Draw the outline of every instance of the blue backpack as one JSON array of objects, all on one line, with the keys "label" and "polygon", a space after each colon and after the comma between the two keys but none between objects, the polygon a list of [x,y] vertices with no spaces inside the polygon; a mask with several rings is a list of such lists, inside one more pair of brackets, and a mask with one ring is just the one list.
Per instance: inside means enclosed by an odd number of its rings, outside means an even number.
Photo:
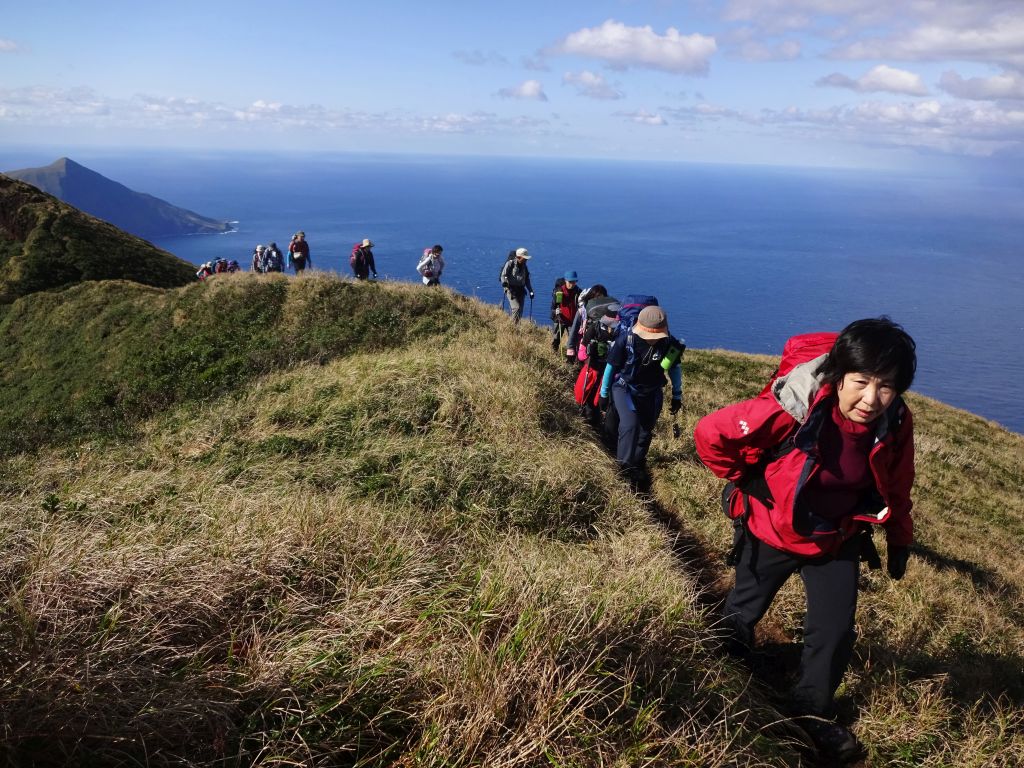
[{"label": "blue backpack", "polygon": [[619,316],[620,324],[618,334],[620,338],[629,334],[638,317],[639,313],[647,306],[659,306],[658,299],[652,295],[634,294],[636,295],[627,295],[621,303],[621,308],[619,312]]}]

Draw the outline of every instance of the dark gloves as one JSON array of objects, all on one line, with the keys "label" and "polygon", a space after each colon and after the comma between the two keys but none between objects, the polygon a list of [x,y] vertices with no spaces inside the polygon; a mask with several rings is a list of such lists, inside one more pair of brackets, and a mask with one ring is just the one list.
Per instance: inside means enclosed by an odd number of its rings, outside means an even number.
[{"label": "dark gloves", "polygon": [[671,415],[675,415],[680,411],[682,407],[682,403],[681,399],[677,399],[673,398],[671,402],[670,409]]},{"label": "dark gloves", "polygon": [[607,411],[609,404],[609,396],[605,395],[599,398],[599,406],[601,411]]},{"label": "dark gloves", "polygon": [[887,570],[890,576],[894,580],[901,580],[905,574],[909,556],[909,548],[890,544],[887,549]]}]

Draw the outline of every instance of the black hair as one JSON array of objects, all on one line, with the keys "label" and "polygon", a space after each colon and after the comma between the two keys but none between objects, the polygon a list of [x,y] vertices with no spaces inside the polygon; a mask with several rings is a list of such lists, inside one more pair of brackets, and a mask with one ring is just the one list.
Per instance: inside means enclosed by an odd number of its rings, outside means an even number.
[{"label": "black hair", "polygon": [[875,376],[892,376],[895,389],[901,394],[910,388],[916,372],[916,343],[905,330],[886,316],[853,321],[841,331],[819,372],[824,376],[825,382],[837,385],[847,373],[860,372]]},{"label": "black hair", "polygon": [[608,292],[604,285],[600,284],[595,284],[588,289],[588,294],[590,298],[603,297],[608,297]]},{"label": "black hair", "polygon": [[441,254],[439,253],[443,252],[443,247],[439,244],[435,244],[431,249],[432,252],[436,254]]}]

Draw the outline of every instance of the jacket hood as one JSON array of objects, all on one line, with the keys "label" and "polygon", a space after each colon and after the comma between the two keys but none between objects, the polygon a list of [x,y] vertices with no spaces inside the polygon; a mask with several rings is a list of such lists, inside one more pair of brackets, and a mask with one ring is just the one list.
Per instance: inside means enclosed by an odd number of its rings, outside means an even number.
[{"label": "jacket hood", "polygon": [[822,376],[818,373],[828,355],[824,354],[816,358],[798,365],[785,375],[778,378],[772,385],[771,392],[775,399],[783,409],[799,423],[803,424],[806,420],[811,407],[822,386]]}]

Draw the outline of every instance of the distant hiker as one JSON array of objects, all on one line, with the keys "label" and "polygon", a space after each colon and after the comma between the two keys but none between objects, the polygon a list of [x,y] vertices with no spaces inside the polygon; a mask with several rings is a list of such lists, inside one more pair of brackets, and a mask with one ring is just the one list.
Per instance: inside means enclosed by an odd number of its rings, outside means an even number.
[{"label": "distant hiker", "polygon": [[[551,312],[551,317],[554,327],[552,342],[552,350],[558,352],[563,334],[567,334],[572,325],[578,308],[577,303],[582,290],[578,286],[578,277],[575,270],[570,270],[556,280],[552,293]],[[574,346],[570,342],[567,347],[572,350],[572,354],[567,358],[571,361],[575,353]]]},{"label": "distant hiker", "polygon": [[375,265],[374,257],[372,250],[374,244],[370,239],[365,239],[360,243],[356,243],[353,247],[350,259],[350,265],[356,278],[362,280],[368,279],[370,273],[372,272],[374,278],[378,277]]},{"label": "distant hiker", "polygon": [[231,260],[228,262],[227,273],[234,273],[240,271],[241,269],[239,262],[236,260]]},{"label": "distant hiker", "polygon": [[203,281],[208,277],[214,274],[214,266],[212,262],[207,262],[202,264],[196,273],[197,278],[201,281]]},{"label": "distant hiker", "polygon": [[296,274],[299,274],[307,268],[307,266],[312,266],[309,245],[305,239],[305,235],[304,231],[299,231],[293,236],[289,245],[289,261]]},{"label": "distant hiker", "polygon": [[264,271],[268,273],[275,272],[284,272],[284,256],[273,241],[267,248],[264,255]]},{"label": "distant hiker", "polygon": [[724,603],[723,618],[734,651],[743,653],[753,647],[754,629],[787,579],[798,570],[805,586],[806,605],[799,679],[791,693],[794,715],[810,717],[801,723],[831,765],[855,758],[862,751],[856,736],[835,721],[834,695],[849,664],[854,646],[859,564],[863,554],[880,567],[870,535],[871,525],[881,525],[887,533],[889,575],[897,581],[904,576],[913,535],[910,492],[914,479],[914,439],[911,413],[901,396],[911,385],[916,369],[915,341],[899,326],[886,317],[853,321],[820,354],[791,368],[787,356],[826,334],[810,334],[789,340],[778,375],[759,396],[726,407],[702,418],[695,429],[695,444],[700,459],[715,475],[729,481],[722,494],[723,509],[737,523],[732,559],[736,569],[735,586]]},{"label": "distant hiker", "polygon": [[607,289],[601,284],[595,284],[581,292],[577,302],[578,308],[568,333],[566,355],[571,358],[575,357],[580,360],[586,359],[579,355],[579,347],[585,328],[587,320],[587,313],[586,309],[588,302],[595,298],[608,296]]},{"label": "distant hiker", "polygon": [[443,247],[439,244],[435,244],[434,246],[424,249],[422,256],[418,263],[416,268],[424,284],[428,286],[433,286],[440,285],[440,280],[445,264],[443,256]]},{"label": "distant hiker", "polygon": [[634,325],[629,329],[622,328],[608,353],[600,391],[601,403],[606,407],[611,397],[618,417],[616,458],[623,473],[633,481],[642,482],[646,477],[645,463],[655,426],[663,406],[663,390],[667,372],[672,388],[671,413],[676,414],[682,406],[682,388],[681,357],[686,345],[669,334],[667,317],[659,306],[648,306],[641,310]]},{"label": "distant hiker", "polygon": [[260,244],[255,247],[253,254],[251,271],[258,273],[263,273],[266,271],[265,266],[265,245]]},{"label": "distant hiker", "polygon": [[224,258],[218,258],[214,264],[213,270],[215,274],[219,274],[228,272],[228,261]]},{"label": "distant hiker", "polygon": [[534,295],[527,262],[531,257],[526,248],[521,247],[510,252],[500,272],[499,278],[510,305],[510,310],[514,323],[518,324],[522,315],[527,292],[532,301]]}]

